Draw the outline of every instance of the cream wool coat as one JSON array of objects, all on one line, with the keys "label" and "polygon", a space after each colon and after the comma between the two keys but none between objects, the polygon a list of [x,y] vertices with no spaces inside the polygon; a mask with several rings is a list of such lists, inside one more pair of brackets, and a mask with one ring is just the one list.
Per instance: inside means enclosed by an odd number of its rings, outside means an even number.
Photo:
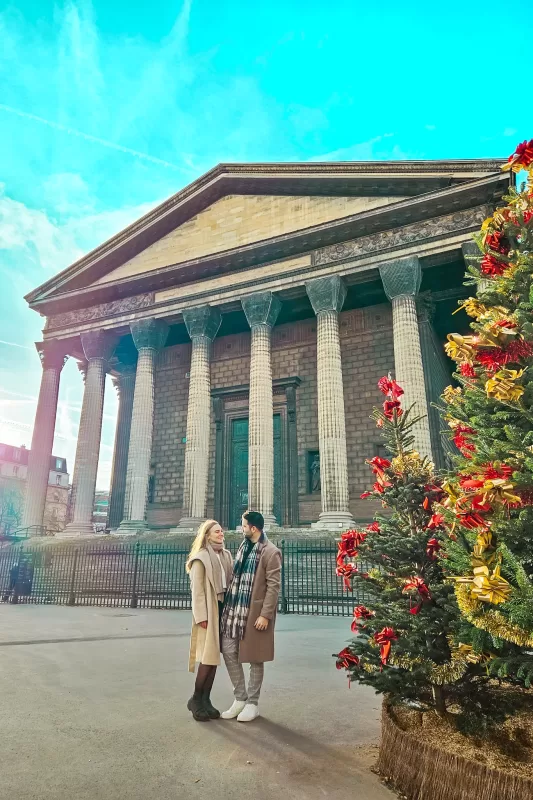
[{"label": "cream wool coat", "polygon": [[[194,672],[196,663],[215,666],[220,664],[219,612],[212,565],[208,552],[204,549],[199,551],[194,557],[191,566],[190,576],[192,596],[192,612],[193,616],[189,658],[189,671]],[[221,553],[221,559],[226,572],[226,583],[228,587],[232,576],[233,559],[230,552],[224,549]],[[199,623],[207,620],[207,629],[202,628]]]}]

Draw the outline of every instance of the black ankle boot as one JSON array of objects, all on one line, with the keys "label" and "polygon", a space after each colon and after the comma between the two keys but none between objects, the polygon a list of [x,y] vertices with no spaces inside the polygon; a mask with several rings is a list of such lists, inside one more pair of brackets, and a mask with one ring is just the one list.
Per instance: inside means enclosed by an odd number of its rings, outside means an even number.
[{"label": "black ankle boot", "polygon": [[212,704],[210,698],[210,693],[203,693],[203,706],[207,713],[210,719],[214,720],[220,718],[220,713]]},{"label": "black ankle boot", "polygon": [[194,719],[201,722],[210,720],[210,717],[204,705],[203,699],[200,694],[194,693],[188,702],[187,705],[188,710],[190,710],[192,714]]}]

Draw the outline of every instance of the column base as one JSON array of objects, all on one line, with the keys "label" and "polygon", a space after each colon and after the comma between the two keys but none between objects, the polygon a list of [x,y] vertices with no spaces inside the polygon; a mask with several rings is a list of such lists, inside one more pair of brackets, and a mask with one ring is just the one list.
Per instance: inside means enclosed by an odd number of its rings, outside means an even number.
[{"label": "column base", "polygon": [[116,530],[112,531],[112,534],[116,536],[133,536],[145,533],[148,529],[146,522],[143,520],[124,520]]},{"label": "column base", "polygon": [[265,514],[263,515],[264,519],[265,528],[271,529],[279,527],[278,523],[274,515],[272,514]]},{"label": "column base", "polygon": [[71,522],[61,531],[56,532],[54,538],[59,539],[69,539],[90,537],[94,537],[96,534],[92,523],[81,523]]},{"label": "column base", "polygon": [[354,528],[356,524],[352,516],[349,512],[337,511],[330,511],[328,512],[321,512],[318,521],[311,525],[311,529],[319,529],[333,531],[345,531]]},{"label": "column base", "polygon": [[168,533],[177,535],[184,534],[196,533],[199,527],[205,520],[205,518],[188,517],[184,517],[179,521],[178,525],[170,529]]}]

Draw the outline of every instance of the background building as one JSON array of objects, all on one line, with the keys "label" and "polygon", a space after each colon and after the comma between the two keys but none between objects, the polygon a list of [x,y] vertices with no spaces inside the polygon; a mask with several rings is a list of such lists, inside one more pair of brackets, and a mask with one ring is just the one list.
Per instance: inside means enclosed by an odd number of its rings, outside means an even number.
[{"label": "background building", "polygon": [[270,524],[293,528],[310,524],[334,532],[371,517],[374,509],[359,497],[370,482],[365,460],[380,452],[379,436],[369,418],[373,406],[382,400],[375,384],[382,375],[393,371],[405,390],[405,403],[423,417],[415,428],[415,447],[443,467],[449,445],[441,436],[442,424],[434,404],[451,378],[451,366],[442,347],[448,330],[469,330],[466,315],[450,316],[467,292],[463,284],[468,259],[476,249],[471,237],[506,192],[513,177],[501,172],[501,160],[220,165],[26,297],[32,308],[47,317],[43,342],[37,345],[44,369],[29,471],[33,489],[25,509],[25,524],[37,524],[43,515],[45,471],[53,439],[60,372],[66,358],[75,357],[85,374],[85,389],[73,482],[73,513],[64,535],[91,535],[106,372],[120,394],[108,524],[123,534],[166,527],[188,532],[207,514],[233,529],[248,506],[261,511]]},{"label": "background building", "polygon": [[[23,509],[27,484],[28,463],[30,451],[25,447],[16,447],[0,443],[0,533],[8,533],[22,526]],[[66,459],[52,455],[49,458],[48,480],[46,490],[44,511],[42,524],[50,531],[62,531],[66,524],[66,520],[69,488],[69,478]]]}]

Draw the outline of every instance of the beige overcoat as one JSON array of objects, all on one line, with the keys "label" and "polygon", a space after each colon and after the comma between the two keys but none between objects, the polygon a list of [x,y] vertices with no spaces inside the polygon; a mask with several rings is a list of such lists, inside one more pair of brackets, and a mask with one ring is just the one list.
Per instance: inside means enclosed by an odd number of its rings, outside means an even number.
[{"label": "beige overcoat", "polygon": [[[274,661],[274,631],[281,580],[281,568],[282,558],[280,550],[271,542],[267,540],[266,545],[261,554],[254,580],[252,591],[251,604],[247,620],[245,635],[240,644],[239,651],[239,663],[258,663]],[[263,616],[270,621],[266,631],[259,631],[255,629],[254,624],[259,616]]]},{"label": "beige overcoat", "polygon": [[[196,662],[207,665],[218,666],[220,662],[219,610],[214,580],[212,563],[207,550],[203,549],[194,556],[189,575],[191,583],[192,601],[192,626],[189,657],[189,671],[194,673]],[[230,552],[224,549],[221,553],[221,559],[226,572],[226,582],[228,587],[231,579],[233,560]],[[202,628],[199,622],[208,622],[206,629]]]}]

